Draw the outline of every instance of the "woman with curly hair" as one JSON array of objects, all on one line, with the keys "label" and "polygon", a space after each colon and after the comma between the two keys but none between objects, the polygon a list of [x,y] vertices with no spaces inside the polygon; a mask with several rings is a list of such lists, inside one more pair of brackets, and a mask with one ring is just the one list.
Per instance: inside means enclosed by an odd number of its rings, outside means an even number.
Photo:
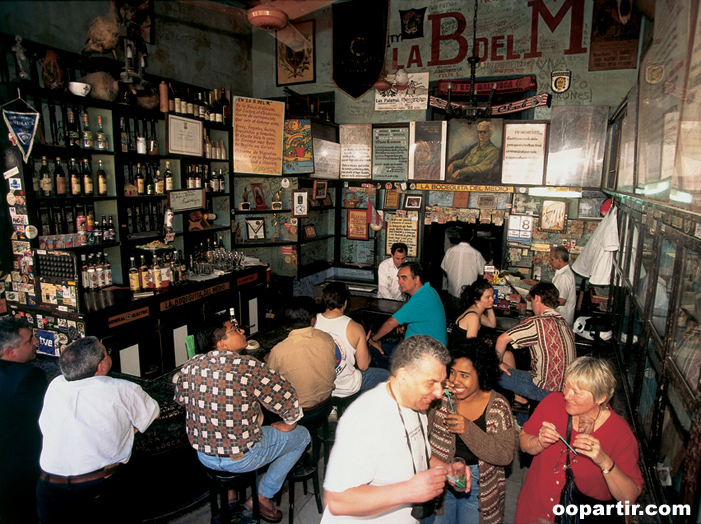
[{"label": "woman with curly hair", "polygon": [[470,285],[465,287],[461,293],[460,300],[460,304],[464,311],[462,315],[457,319],[453,329],[454,341],[463,338],[474,338],[478,336],[478,333],[482,325],[493,328],[496,328],[496,318],[493,310],[494,298],[494,289],[488,281],[483,279],[478,279]]},{"label": "woman with curly hair", "polygon": [[456,457],[462,457],[470,469],[471,477],[464,492],[456,491],[453,485],[447,488],[441,514],[431,517],[423,522],[430,524],[465,522],[479,522],[483,524],[503,523],[505,496],[505,478],[504,467],[513,461],[515,443],[513,418],[510,406],[504,397],[493,390],[500,375],[495,351],[480,340],[464,340],[452,350],[452,360],[448,368],[446,389],[450,396],[443,396],[439,406],[433,407],[429,414],[429,431],[432,456],[448,464]]}]

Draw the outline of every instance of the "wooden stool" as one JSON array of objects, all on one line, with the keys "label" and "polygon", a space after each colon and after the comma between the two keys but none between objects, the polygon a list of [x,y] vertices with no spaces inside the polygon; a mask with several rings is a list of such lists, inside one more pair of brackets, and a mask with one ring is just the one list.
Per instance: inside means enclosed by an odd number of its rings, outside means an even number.
[{"label": "wooden stool", "polygon": [[301,457],[287,476],[289,496],[289,524],[293,524],[294,519],[295,503],[294,493],[296,482],[303,482],[304,490],[304,494],[307,495],[307,480],[311,478],[313,483],[314,493],[318,511],[321,515],[323,511],[318,473],[318,461],[315,461],[312,454],[305,452]]},{"label": "wooden stool", "polygon": [[251,488],[252,504],[252,522],[259,522],[260,517],[258,496],[257,479],[257,470],[243,473],[234,473],[206,468],[207,476],[210,482],[210,490],[211,524],[229,524],[233,516],[233,512],[230,509],[228,499],[228,493],[230,489],[237,489],[237,502],[243,505],[246,500],[246,491],[249,486]]}]

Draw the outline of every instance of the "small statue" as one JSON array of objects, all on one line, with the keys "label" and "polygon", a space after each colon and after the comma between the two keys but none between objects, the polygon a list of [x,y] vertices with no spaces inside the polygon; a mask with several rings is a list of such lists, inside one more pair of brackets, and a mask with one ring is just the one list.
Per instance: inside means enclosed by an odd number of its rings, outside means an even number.
[{"label": "small statue", "polygon": [[282,204],[281,197],[282,189],[280,189],[273,195],[271,205],[273,210],[282,210]]},{"label": "small statue", "polygon": [[239,209],[242,210],[250,210],[250,203],[248,202],[249,188],[245,186],[239,205]]},{"label": "small statue", "polygon": [[16,43],[11,49],[15,52],[16,56],[17,63],[19,70],[19,75],[20,79],[26,80],[30,79],[30,72],[29,74],[30,66],[29,61],[26,55],[26,50],[21,46],[22,37],[18,35],[15,36]]}]

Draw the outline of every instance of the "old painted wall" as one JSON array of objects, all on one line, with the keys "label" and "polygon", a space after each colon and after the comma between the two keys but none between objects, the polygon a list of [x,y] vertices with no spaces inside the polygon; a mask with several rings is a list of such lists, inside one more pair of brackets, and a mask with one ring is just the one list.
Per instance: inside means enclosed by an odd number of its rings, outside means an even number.
[{"label": "old painted wall", "polygon": [[[553,105],[607,105],[613,110],[619,104],[635,81],[638,69],[597,72],[588,72],[589,48],[592,22],[593,0],[524,1],[520,0],[480,0],[477,33],[480,52],[486,59],[478,70],[478,77],[497,77],[503,75],[537,75],[538,92],[550,92],[550,73],[554,70],[572,70],[572,86],[566,93],[553,96]],[[455,0],[428,0],[422,4],[427,6],[423,38],[402,41],[399,10],[417,6],[401,0],[390,0],[390,36],[386,60],[391,73],[398,65],[410,72],[430,72],[432,80],[452,78],[469,78],[469,66],[465,60],[455,61],[463,51],[472,54],[472,15],[474,3]],[[374,111],[374,93],[369,93],[355,101],[341,92],[336,92],[336,122],[341,123],[356,123],[421,120],[425,119],[425,113],[420,111]],[[312,84],[289,86],[301,93],[317,93],[336,90],[331,78],[332,63],[330,7],[316,12],[305,18],[316,19],[317,81]],[[282,88],[275,87],[275,41],[262,31],[254,30],[253,39],[254,96],[265,98],[283,96]],[[550,110],[537,108],[536,118],[549,120]],[[462,32],[458,32],[458,23],[462,18],[467,26]],[[439,42],[437,56],[432,56],[432,44]]]},{"label": "old painted wall", "polygon": [[[251,65],[251,36],[250,26],[239,11],[225,13],[194,7],[178,2],[155,0],[155,45],[148,45],[149,56],[146,72],[207,88],[230,88],[233,93],[250,96],[252,72]],[[96,16],[108,14],[110,1],[0,1],[0,31],[12,34],[18,34],[25,38],[72,52],[78,52],[82,50],[90,23]]]}]

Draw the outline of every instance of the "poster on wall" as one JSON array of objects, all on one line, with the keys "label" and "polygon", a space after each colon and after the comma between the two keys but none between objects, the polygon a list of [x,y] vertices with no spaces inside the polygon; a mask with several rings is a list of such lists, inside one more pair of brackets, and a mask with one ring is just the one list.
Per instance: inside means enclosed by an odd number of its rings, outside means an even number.
[{"label": "poster on wall", "polygon": [[291,175],[300,174],[305,174],[314,172],[314,163],[313,146],[311,130],[311,121],[308,119],[287,119],[284,125],[283,162],[283,173]]},{"label": "poster on wall", "polygon": [[311,176],[312,178],[331,179],[339,179],[340,175],[340,156],[341,148],[340,144],[313,137],[314,172]]},{"label": "poster on wall", "polygon": [[233,123],[234,170],[239,173],[282,175],[282,156],[284,113],[284,103],[280,102],[242,97],[234,97],[232,111]]},{"label": "poster on wall", "polygon": [[387,75],[386,79],[391,85],[390,89],[383,90],[375,89],[375,111],[402,110],[425,110],[428,105],[428,97],[429,73],[407,73],[402,70],[397,74]]},{"label": "poster on wall", "polygon": [[339,134],[341,146],[341,163],[340,178],[345,179],[358,179],[371,178],[372,174],[371,170],[372,150],[372,124],[345,124],[339,126]]},{"label": "poster on wall", "polygon": [[608,0],[594,0],[592,15],[592,24],[591,39],[589,49],[589,71],[597,71],[627,69],[633,69],[637,67],[638,44],[640,29],[640,16],[638,12],[628,7],[627,12],[622,12],[622,1],[617,4]]},{"label": "poster on wall", "polygon": [[387,222],[387,227],[385,253],[387,255],[391,255],[391,246],[395,243],[399,242],[407,244],[408,249],[407,257],[416,257],[418,252],[417,248],[418,238],[418,217],[399,217],[395,215]]},{"label": "poster on wall", "polygon": [[545,160],[547,129],[547,123],[504,123],[504,137],[502,171],[502,184],[542,185],[545,165]]},{"label": "poster on wall", "polygon": [[347,238],[357,240],[368,240],[367,210],[363,209],[347,209]]},{"label": "poster on wall", "polygon": [[607,124],[609,110],[608,106],[555,106],[552,110],[548,148],[546,186],[563,186],[600,187],[601,183]]},{"label": "poster on wall", "polygon": [[446,182],[465,184],[501,184],[501,150],[503,131],[503,119],[486,119],[471,124],[462,119],[451,119],[448,129],[449,142],[446,175]]},{"label": "poster on wall", "polygon": [[428,180],[443,181],[445,177],[445,160],[447,136],[447,121],[425,121],[415,122],[411,121],[409,129],[409,168],[408,179],[413,180]]},{"label": "poster on wall", "polygon": [[406,181],[408,174],[409,140],[409,130],[405,127],[389,127],[385,128],[377,128],[373,129],[373,139],[372,174],[374,180],[383,181]]}]

